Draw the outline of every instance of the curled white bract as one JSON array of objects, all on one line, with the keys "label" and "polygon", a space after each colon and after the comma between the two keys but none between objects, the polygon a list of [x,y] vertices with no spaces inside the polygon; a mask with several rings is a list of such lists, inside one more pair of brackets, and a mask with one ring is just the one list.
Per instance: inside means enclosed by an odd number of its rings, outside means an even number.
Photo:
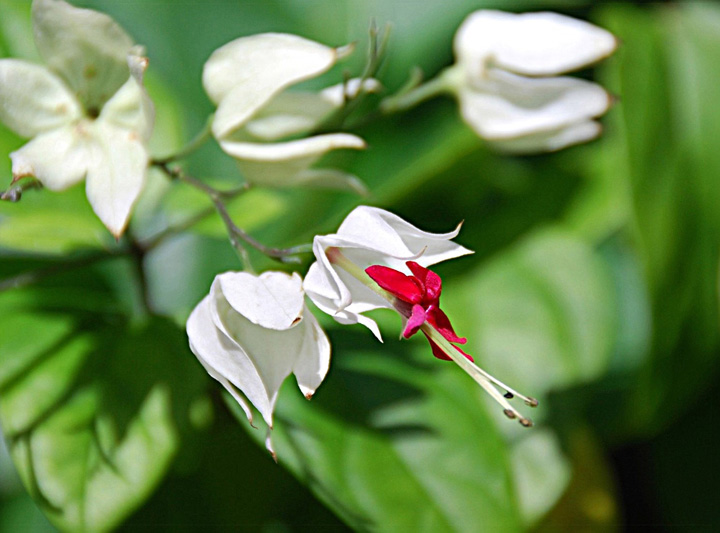
[{"label": "curled white bract", "polygon": [[88,199],[95,212],[108,229],[117,237],[124,231],[133,206],[143,189],[149,159],[146,146],[153,128],[154,116],[153,106],[143,86],[143,75],[148,63],[140,47],[135,47],[129,36],[110,17],[92,10],[76,8],[61,0],[33,0],[32,17],[35,41],[47,67],[16,59],[0,59],[0,120],[19,135],[33,139],[11,155],[14,180],[33,175],[50,190],[63,190],[85,179]]},{"label": "curled white bract", "polygon": [[344,103],[343,93],[351,97],[361,92],[373,92],[379,87],[375,80],[351,80],[347,85],[330,87],[318,92],[298,92],[286,91],[290,86],[317,76],[329,70],[350,48],[332,48],[294,35],[275,33],[266,33],[237,39],[216,50],[204,65],[203,84],[209,97],[217,106],[212,125],[212,132],[223,150],[236,159],[242,173],[249,182],[260,185],[278,187],[306,185],[331,187],[365,191],[357,177],[332,169],[310,169],[320,157],[333,149],[365,149],[365,143],[359,136],[343,133],[329,133],[302,138]]},{"label": "curled white bract", "polygon": [[601,86],[585,80],[557,75],[584,67],[612,54],[618,42],[610,32],[589,23],[558,14],[546,12],[515,14],[491,10],[480,10],[468,16],[457,31],[454,41],[456,65],[446,72],[448,83],[459,99],[462,118],[481,137],[492,142],[500,149],[518,152],[550,151],[590,140],[600,134],[602,126],[594,119],[607,111],[612,103],[612,98]]},{"label": "curled white bract", "polygon": [[330,358],[330,346],[327,337],[305,305],[301,278],[296,274],[291,275],[281,272],[267,272],[257,276],[244,272],[227,272],[216,276],[209,293],[194,309],[187,322],[187,332],[191,349],[208,373],[225,387],[243,409],[251,423],[253,418],[249,402],[256,407],[269,427],[273,425],[273,412],[281,384],[291,373],[295,375],[299,388],[309,399],[323,380],[328,370]]},{"label": "curled white bract", "polygon": [[425,267],[473,252],[452,241],[459,233],[459,227],[450,233],[438,234],[422,231],[393,213],[375,207],[361,206],[353,210],[340,225],[337,233],[314,237],[313,248],[316,262],[311,265],[304,282],[304,290],[316,306],[342,324],[360,323],[368,327],[380,341],[381,337],[376,322],[362,313],[380,308],[392,308],[391,302],[383,298],[344,269],[331,261],[327,254],[328,248],[338,248],[344,257],[363,270],[372,265],[382,265],[407,273],[406,261],[412,260]]}]

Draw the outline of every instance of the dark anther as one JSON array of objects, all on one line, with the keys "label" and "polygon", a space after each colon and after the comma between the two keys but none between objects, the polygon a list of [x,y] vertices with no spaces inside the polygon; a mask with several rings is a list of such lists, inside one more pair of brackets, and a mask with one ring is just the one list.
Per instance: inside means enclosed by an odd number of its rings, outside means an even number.
[{"label": "dark anther", "polygon": [[528,406],[533,407],[533,408],[538,406],[538,400],[534,398],[530,397],[528,397],[525,402]]},{"label": "dark anther", "polygon": [[516,416],[515,412],[509,409],[506,409],[503,411],[506,416],[511,419],[515,419],[516,417]]},{"label": "dark anther", "polygon": [[514,398],[514,395],[512,393],[508,392],[507,391],[504,395],[504,396],[506,399],[510,399]]},{"label": "dark anther", "polygon": [[522,426],[526,427],[530,427],[534,424],[533,423],[530,419],[520,418],[519,421]]}]

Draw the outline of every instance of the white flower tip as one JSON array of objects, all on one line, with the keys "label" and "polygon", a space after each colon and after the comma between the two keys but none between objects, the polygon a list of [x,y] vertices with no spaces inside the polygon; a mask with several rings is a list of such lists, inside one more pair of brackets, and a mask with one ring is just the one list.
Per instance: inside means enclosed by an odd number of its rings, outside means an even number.
[{"label": "white flower tip", "polygon": [[271,435],[272,428],[269,428],[266,434],[265,443],[266,450],[268,451],[276,464],[278,463],[277,455],[272,442],[272,433]]},{"label": "white flower tip", "polygon": [[145,47],[138,45],[132,48],[128,53],[127,58],[128,65],[132,76],[139,82],[143,82],[144,73],[149,65],[149,59],[145,55]]},{"label": "white flower tip", "polygon": [[493,65],[520,74],[532,76],[543,76],[554,75],[578,69],[602,60],[614,52],[619,43],[613,34],[588,22],[552,12],[541,12],[516,14],[493,10],[478,10],[467,17],[456,34],[455,45],[456,54],[472,63],[492,61]]},{"label": "white flower tip", "polygon": [[347,57],[353,53],[356,47],[356,42],[351,42],[346,45],[334,48],[337,60],[343,59]]},{"label": "white flower tip", "polygon": [[117,243],[126,229],[128,224],[128,219],[120,226],[113,226],[106,223],[105,224],[107,228],[113,236]]}]

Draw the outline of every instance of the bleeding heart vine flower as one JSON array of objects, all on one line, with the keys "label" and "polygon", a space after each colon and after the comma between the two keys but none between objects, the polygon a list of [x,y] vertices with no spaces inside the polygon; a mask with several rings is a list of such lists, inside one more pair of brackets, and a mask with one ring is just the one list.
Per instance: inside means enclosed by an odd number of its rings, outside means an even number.
[{"label": "bleeding heart vine flower", "polygon": [[[532,423],[509,404],[508,399],[517,396],[533,407],[537,405],[537,400],[519,394],[475,365],[471,356],[462,351],[456,344],[465,344],[466,340],[456,334],[447,316],[440,308],[439,301],[442,289],[441,278],[426,267],[473,252],[452,241],[459,233],[459,227],[450,233],[435,234],[422,231],[399,217],[382,209],[361,206],[349,213],[335,234],[314,237],[313,249],[317,261],[312,264],[304,281],[305,291],[315,305],[342,324],[360,323],[369,328],[381,342],[382,338],[375,321],[363,314],[374,309],[385,308],[396,310],[403,321],[403,336],[407,338],[420,331],[426,336],[436,357],[454,361],[502,405],[506,415],[511,418],[518,418],[523,425],[528,426]],[[504,397],[495,386],[505,390]]]},{"label": "bleeding heart vine flower", "polygon": [[442,78],[458,97],[462,118],[478,135],[504,150],[518,152],[552,151],[593,139],[601,133],[601,126],[593,119],[608,111],[613,99],[597,84],[580,79],[556,75],[584,67],[611,55],[618,43],[612,34],[589,23],[558,14],[549,12],[517,14],[491,10],[480,10],[468,16],[457,31],[454,42],[457,64],[445,72]]},{"label": "bleeding heart vine flower", "polygon": [[[273,425],[273,413],[281,384],[291,373],[295,374],[299,388],[309,400],[328,372],[330,356],[330,346],[327,337],[305,304],[301,277],[296,274],[290,275],[280,272],[267,272],[257,276],[244,272],[227,272],[216,276],[209,294],[194,309],[187,322],[187,332],[191,349],[208,373],[225,387],[242,408],[252,426],[253,418],[249,402],[257,408],[270,429]],[[265,445],[274,456],[269,429]]]},{"label": "bleeding heart vine flower", "polygon": [[76,8],[60,0],[33,0],[32,17],[35,42],[48,67],[16,59],[0,59],[0,120],[19,135],[33,139],[11,155],[14,181],[27,176],[34,176],[51,191],[63,190],[85,179],[87,196],[95,212],[108,229],[117,237],[124,231],[132,208],[143,188],[149,159],[146,146],[153,127],[154,109],[141,83],[148,62],[121,27],[106,15],[92,10]]},{"label": "bleeding heart vine flower", "polygon": [[[212,122],[212,132],[225,152],[235,158],[247,181],[255,184],[276,187],[311,185],[365,190],[356,177],[333,169],[309,169],[321,156],[334,149],[363,149],[366,145],[360,137],[345,133],[332,133],[279,142],[268,142],[310,130],[336,105],[332,97],[335,91],[329,89],[318,97],[284,92],[290,86],[324,73],[351,51],[352,47],[332,48],[294,35],[273,33],[238,38],[216,50],[204,65],[203,85],[210,98],[218,107]],[[371,82],[357,85],[354,90],[373,90]]]},{"label": "bleeding heart vine flower", "polygon": [[[404,338],[409,338],[420,330],[423,324],[427,323],[440,333],[446,340],[452,343],[465,344],[467,339],[457,336],[447,316],[440,308],[439,300],[442,288],[442,280],[437,274],[413,261],[407,261],[406,265],[412,274],[409,276],[397,270],[381,265],[374,265],[365,269],[366,274],[382,288],[396,298],[395,307],[401,309],[401,316],[406,317],[406,323],[402,334]],[[424,329],[423,331],[431,346],[433,354],[439,359],[452,360],[432,339]],[[454,347],[472,362],[473,358],[456,346]]]}]

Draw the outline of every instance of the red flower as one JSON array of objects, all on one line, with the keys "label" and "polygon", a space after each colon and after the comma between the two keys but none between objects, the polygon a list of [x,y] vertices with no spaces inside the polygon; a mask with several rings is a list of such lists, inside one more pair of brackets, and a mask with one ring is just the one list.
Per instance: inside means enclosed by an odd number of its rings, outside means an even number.
[{"label": "red flower", "polygon": [[[392,294],[400,301],[410,305],[406,309],[402,305],[397,308],[407,319],[407,323],[403,332],[403,337],[408,338],[415,334],[426,321],[451,343],[466,344],[466,339],[458,336],[453,329],[448,317],[440,308],[439,303],[442,287],[441,278],[435,273],[413,261],[409,261],[405,263],[413,275],[409,276],[389,267],[374,265],[364,269],[368,276],[382,288]],[[423,331],[430,344],[435,357],[445,360],[452,359]],[[472,362],[472,357],[456,346],[454,347]]]}]

